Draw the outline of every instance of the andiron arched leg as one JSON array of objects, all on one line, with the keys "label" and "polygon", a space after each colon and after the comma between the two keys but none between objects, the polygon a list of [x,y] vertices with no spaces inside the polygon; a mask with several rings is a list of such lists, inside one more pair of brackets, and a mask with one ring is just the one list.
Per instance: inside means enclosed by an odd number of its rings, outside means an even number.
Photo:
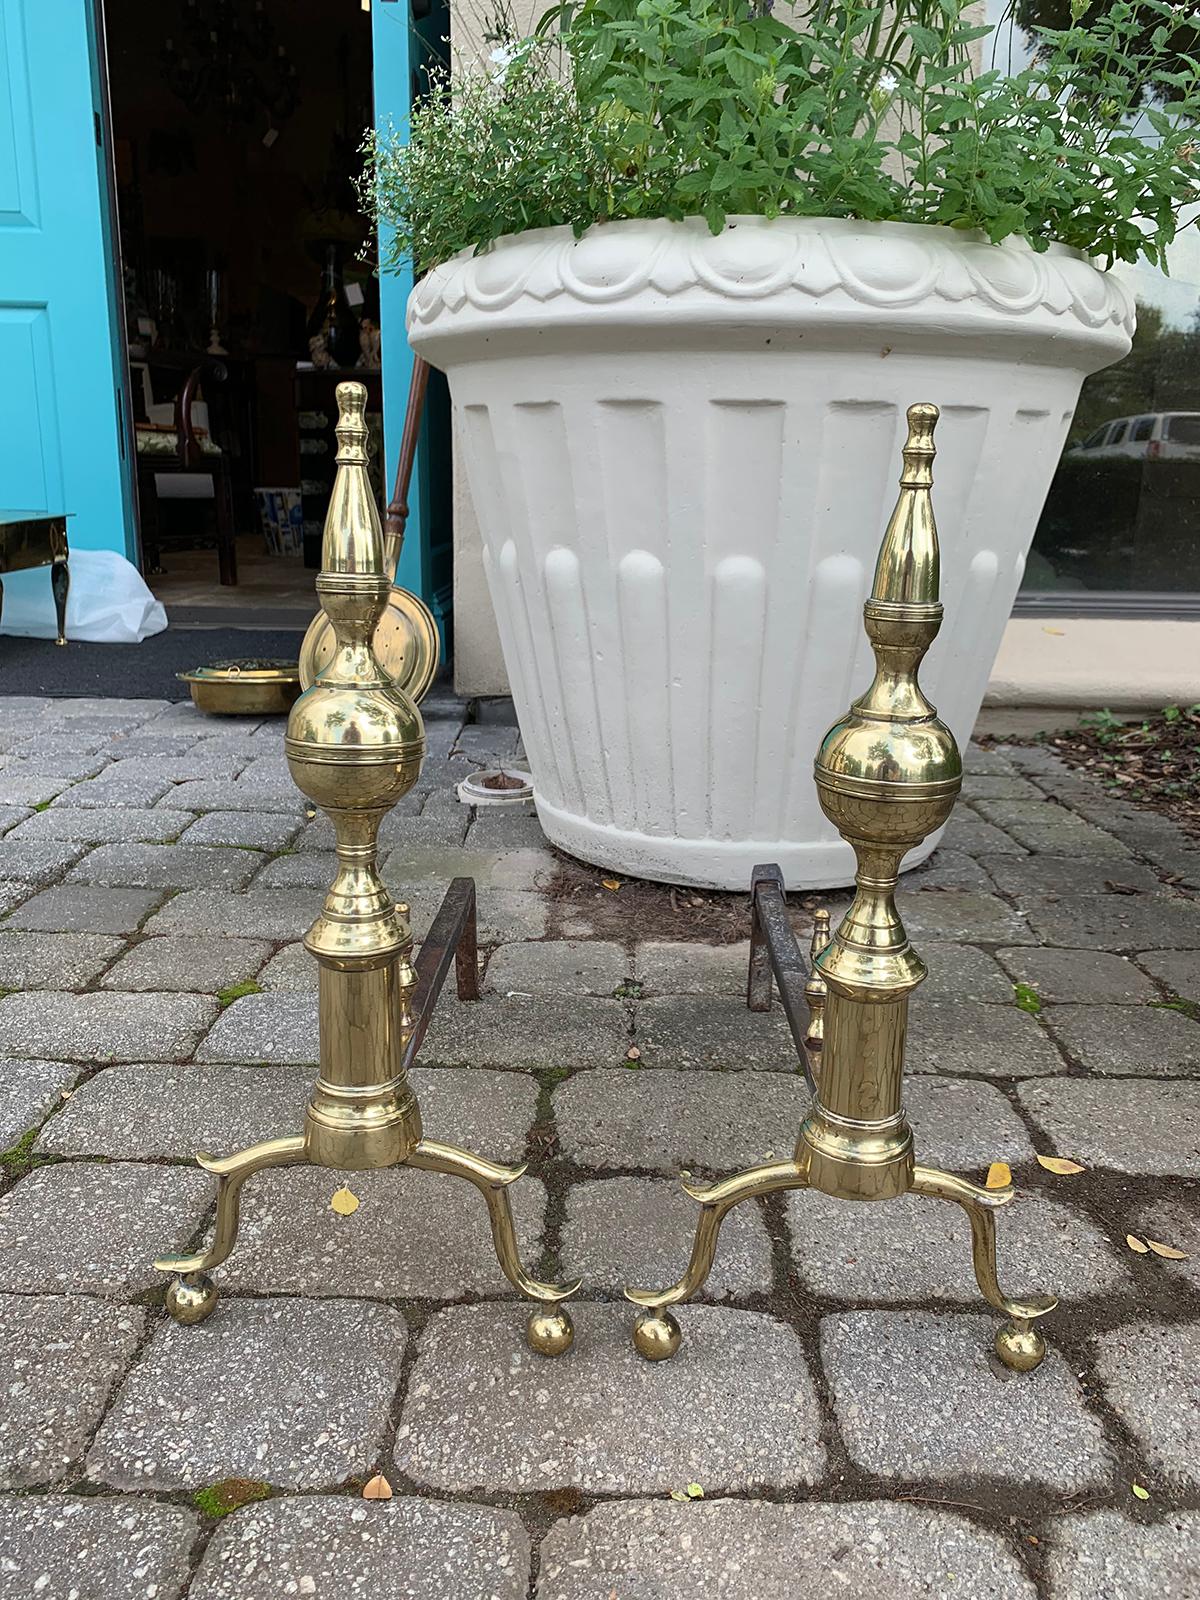
[{"label": "andiron arched leg", "polygon": [[805,1187],[808,1181],[803,1167],[795,1160],[762,1164],[709,1186],[683,1184],[684,1191],[700,1205],[690,1259],[684,1274],[674,1285],[662,1290],[625,1289],[625,1298],[643,1309],[634,1326],[634,1346],[643,1357],[652,1361],[666,1360],[678,1350],[682,1335],[679,1324],[667,1308],[691,1299],[706,1282],[714,1264],[720,1229],[728,1212],[740,1202],[782,1190]]},{"label": "andiron arched leg", "polygon": [[268,1140],[223,1158],[200,1152],[195,1159],[200,1167],[218,1178],[215,1226],[210,1247],[193,1254],[162,1257],[154,1262],[155,1269],[178,1275],[168,1287],[165,1301],[167,1309],[177,1322],[187,1325],[202,1322],[215,1308],[219,1293],[207,1274],[226,1260],[234,1248],[239,1225],[241,1187],[250,1176],[267,1168],[287,1166],[308,1161],[304,1134]]},{"label": "andiron arched leg", "polygon": [[988,1303],[1012,1319],[998,1330],[994,1344],[1000,1360],[1013,1371],[1028,1372],[1039,1366],[1046,1352],[1045,1340],[1034,1322],[1056,1308],[1058,1299],[1051,1295],[1032,1295],[1020,1300],[1008,1298],[1000,1288],[997,1271],[995,1212],[1016,1197],[1011,1185],[989,1191],[958,1176],[918,1165],[913,1172],[912,1193],[955,1202],[966,1212],[971,1227],[974,1270],[980,1291]]},{"label": "andiron arched leg", "polygon": [[525,1164],[514,1167],[499,1164],[453,1145],[422,1138],[407,1158],[407,1166],[466,1179],[482,1194],[487,1205],[496,1257],[507,1279],[523,1294],[537,1302],[528,1319],[526,1334],[530,1348],[547,1357],[563,1354],[570,1348],[574,1337],[573,1321],[562,1302],[578,1291],[582,1280],[564,1284],[546,1284],[530,1276],[522,1267],[508,1188],[526,1172]]}]

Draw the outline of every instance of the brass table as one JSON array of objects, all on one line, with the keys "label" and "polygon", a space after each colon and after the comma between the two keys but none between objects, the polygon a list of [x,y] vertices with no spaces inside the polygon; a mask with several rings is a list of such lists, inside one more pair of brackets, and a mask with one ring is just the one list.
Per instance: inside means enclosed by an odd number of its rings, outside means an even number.
[{"label": "brass table", "polygon": [[65,626],[69,587],[68,546],[65,515],[0,520],[0,622],[3,614],[3,574],[45,566],[50,567],[50,578],[56,613],[57,627],[56,644],[66,645]]}]

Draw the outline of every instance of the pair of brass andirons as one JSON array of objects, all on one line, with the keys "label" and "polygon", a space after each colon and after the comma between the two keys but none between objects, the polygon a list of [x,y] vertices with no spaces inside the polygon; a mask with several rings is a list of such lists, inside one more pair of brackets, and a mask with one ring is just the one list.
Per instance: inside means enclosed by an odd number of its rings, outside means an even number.
[{"label": "pair of brass andirons", "polygon": [[[1013,1198],[1013,1188],[988,1189],[914,1162],[913,1139],[901,1100],[909,996],[927,970],[909,943],[893,900],[902,857],[948,819],[962,782],[956,740],[918,688],[917,669],[940,626],[938,541],[930,500],[936,406],[911,407],[899,499],[886,531],[864,616],[876,663],[875,681],[822,741],[814,773],[823,810],[856,852],[855,901],[831,937],[827,913],[817,912],[809,976],[790,927],[778,867],[755,870],[748,1002],[753,1010],[769,1009],[773,974],[814,1098],[791,1160],[768,1162],[710,1186],[684,1186],[701,1207],[690,1260],[681,1280],[664,1291],[626,1290],[638,1307],[634,1345],[650,1361],[674,1355],[682,1335],[669,1307],[693,1297],[710,1275],[723,1217],[742,1200],[803,1186],[849,1200],[880,1201],[911,1192],[956,1202],[969,1216],[976,1278],[985,1299],[1009,1318],[995,1338],[1000,1360],[1017,1371],[1031,1370],[1046,1352],[1036,1321],[1057,1305],[1053,1296],[1007,1299],[997,1281],[994,1212]],[[214,1308],[218,1293],[206,1273],[226,1260],[236,1242],[240,1187],[255,1171],[303,1162],[343,1171],[409,1166],[463,1177],[485,1196],[498,1262],[513,1286],[536,1303],[527,1323],[528,1344],[546,1357],[563,1354],[574,1340],[567,1300],[581,1285],[537,1282],[521,1265],[507,1190],[524,1172],[425,1137],[408,1074],[453,958],[461,1000],[478,997],[474,884],[455,879],[414,964],[407,906],[392,902],[376,871],[377,835],[381,820],[418,779],[424,752],[423,723],[413,701],[380,670],[371,639],[388,597],[381,526],[367,476],[364,387],[348,382],[339,387],[337,475],[326,524],[318,593],[337,637],[334,657],[290,711],[285,747],[293,779],[335,826],[338,870],[322,912],[304,939],[319,969],[320,1072],[309,1099],[303,1131],[221,1158],[198,1154],[199,1165],[219,1179],[214,1237],[208,1249],[155,1263],[177,1277],[167,1290],[167,1308],[180,1323],[201,1322]]]}]

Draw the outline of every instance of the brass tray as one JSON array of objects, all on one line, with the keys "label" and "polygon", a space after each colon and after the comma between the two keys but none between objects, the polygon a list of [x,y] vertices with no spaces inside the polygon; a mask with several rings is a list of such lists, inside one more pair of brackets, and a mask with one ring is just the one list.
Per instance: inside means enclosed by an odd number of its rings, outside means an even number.
[{"label": "brass tray", "polygon": [[275,659],[247,658],[212,663],[177,675],[180,680],[188,683],[193,702],[200,711],[212,714],[239,715],[282,715],[287,713],[302,691],[297,662]]},{"label": "brass tray", "polygon": [[[373,640],[374,654],[386,674],[416,702],[421,701],[436,677],[440,663],[440,642],[437,624],[431,611],[419,597],[400,587],[392,587],[387,607],[378,623]],[[299,681],[305,691],[334,656],[335,638],[332,626],[323,610],[319,610],[309,626],[302,644],[299,661]]]}]

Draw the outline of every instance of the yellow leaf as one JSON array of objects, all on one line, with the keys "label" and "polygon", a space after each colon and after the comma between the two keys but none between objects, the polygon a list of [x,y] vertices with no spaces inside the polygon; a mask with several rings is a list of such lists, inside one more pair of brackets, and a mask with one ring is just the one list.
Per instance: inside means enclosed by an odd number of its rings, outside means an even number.
[{"label": "yellow leaf", "polygon": [[606,878],[602,880],[602,886],[609,891],[616,891],[621,888],[621,884],[620,880],[610,878]]},{"label": "yellow leaf", "polygon": [[348,1216],[354,1213],[358,1208],[360,1203],[356,1195],[348,1187],[342,1187],[337,1190],[331,1198],[330,1204],[335,1213],[342,1216]]},{"label": "yellow leaf", "polygon": [[1150,1498],[1149,1492],[1142,1485],[1132,1482],[1131,1487],[1134,1496],[1140,1500],[1145,1501]]},{"label": "yellow leaf", "polygon": [[669,1492],[669,1496],[673,1501],[686,1503],[689,1497],[682,1491],[674,1489]]},{"label": "yellow leaf", "polygon": [[704,1497],[704,1489],[700,1484],[693,1482],[686,1485],[686,1493],[689,1498],[694,1499],[700,1499]]},{"label": "yellow leaf", "polygon": [[390,1500],[393,1496],[393,1492],[389,1482],[383,1474],[376,1474],[365,1485],[362,1492],[362,1498],[369,1500]]},{"label": "yellow leaf", "polygon": [[1152,1239],[1147,1239],[1147,1248],[1158,1256],[1170,1260],[1183,1260],[1188,1259],[1187,1254],[1175,1248]]},{"label": "yellow leaf", "polygon": [[1086,1170],[1083,1166],[1068,1158],[1038,1154],[1036,1158],[1038,1163],[1046,1170],[1059,1176],[1075,1175]]},{"label": "yellow leaf", "polygon": [[1065,631],[1060,629],[1044,625],[1042,631],[1050,635],[1057,636],[1065,636]]},{"label": "yellow leaf", "polygon": [[1006,1187],[1012,1183],[1011,1169],[1007,1163],[1000,1161],[990,1163],[986,1176],[985,1185],[988,1189],[997,1189]]},{"label": "yellow leaf", "polygon": [[1127,1246],[1136,1253],[1143,1254],[1148,1253],[1149,1246],[1139,1238],[1131,1234],[1126,1234],[1126,1240]]}]

